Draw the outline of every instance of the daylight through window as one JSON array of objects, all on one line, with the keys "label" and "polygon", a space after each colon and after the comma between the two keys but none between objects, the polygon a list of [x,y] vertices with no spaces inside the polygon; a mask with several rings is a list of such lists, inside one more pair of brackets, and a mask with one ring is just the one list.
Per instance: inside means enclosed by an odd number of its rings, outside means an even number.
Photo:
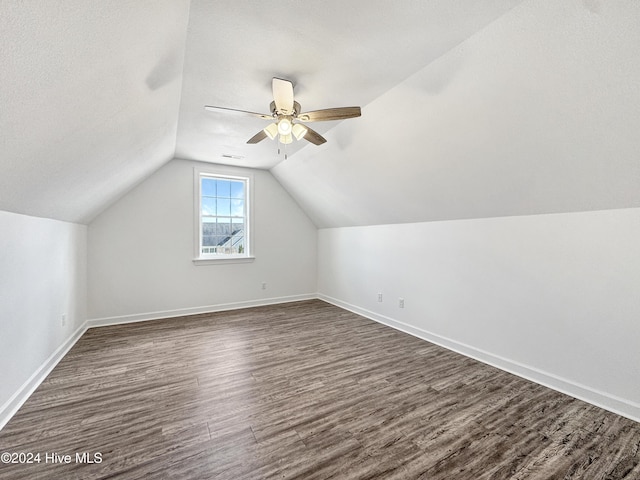
[{"label": "daylight through window", "polygon": [[211,258],[248,256],[248,193],[248,178],[243,178],[200,175],[200,257]]}]

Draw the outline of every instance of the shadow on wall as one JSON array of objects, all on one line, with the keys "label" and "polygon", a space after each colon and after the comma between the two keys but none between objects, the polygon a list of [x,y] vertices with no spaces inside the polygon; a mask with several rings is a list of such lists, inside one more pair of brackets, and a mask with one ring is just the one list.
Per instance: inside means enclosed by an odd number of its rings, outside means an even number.
[{"label": "shadow on wall", "polygon": [[157,90],[170,83],[181,75],[182,65],[182,54],[178,51],[171,51],[164,55],[150,72],[145,81],[150,90],[153,91]]}]

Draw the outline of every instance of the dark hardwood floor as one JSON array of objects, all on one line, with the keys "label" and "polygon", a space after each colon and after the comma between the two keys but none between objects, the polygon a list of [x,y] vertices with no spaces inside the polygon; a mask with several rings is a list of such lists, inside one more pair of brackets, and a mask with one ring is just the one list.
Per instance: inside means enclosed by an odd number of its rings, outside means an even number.
[{"label": "dark hardwood floor", "polygon": [[[86,333],[0,433],[0,452],[40,452],[40,464],[0,464],[0,479],[330,479],[588,479],[640,479],[640,424],[475,361],[319,301],[303,302],[93,329]],[[65,454],[71,455],[71,463],[58,463]],[[89,458],[97,463],[78,462]]]}]

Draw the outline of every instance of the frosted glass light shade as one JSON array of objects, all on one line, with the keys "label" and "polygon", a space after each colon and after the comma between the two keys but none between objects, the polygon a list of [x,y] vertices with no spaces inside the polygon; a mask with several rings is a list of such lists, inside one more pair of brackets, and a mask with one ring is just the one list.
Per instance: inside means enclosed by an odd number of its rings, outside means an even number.
[{"label": "frosted glass light shade", "polygon": [[298,123],[293,125],[292,129],[292,133],[294,137],[298,140],[301,140],[306,134],[309,130],[303,125]]},{"label": "frosted glass light shade", "polygon": [[286,136],[291,134],[292,126],[291,122],[288,118],[284,118],[279,121],[277,125],[278,129],[278,133],[282,136]]},{"label": "frosted glass light shade", "polygon": [[284,144],[288,144],[292,143],[293,139],[292,135],[290,134],[286,135],[280,135],[279,140],[280,138],[280,143]]},{"label": "frosted glass light shade", "polygon": [[278,135],[278,125],[275,123],[271,123],[271,124],[267,126],[264,130],[265,134],[272,140]]}]

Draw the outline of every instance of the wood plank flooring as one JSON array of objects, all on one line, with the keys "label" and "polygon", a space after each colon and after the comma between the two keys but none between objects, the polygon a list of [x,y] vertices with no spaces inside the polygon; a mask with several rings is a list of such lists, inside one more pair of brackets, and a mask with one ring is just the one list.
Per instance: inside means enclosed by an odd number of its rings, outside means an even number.
[{"label": "wood plank flooring", "polygon": [[[378,479],[478,480],[483,479],[640,479],[640,424],[451,352],[317,300],[94,329],[86,333],[0,433],[0,452],[40,452],[40,464],[0,464],[0,479]],[[53,463],[52,454],[71,455],[71,463]],[[86,451],[86,459],[101,459],[101,463],[81,463],[74,457]]]}]

